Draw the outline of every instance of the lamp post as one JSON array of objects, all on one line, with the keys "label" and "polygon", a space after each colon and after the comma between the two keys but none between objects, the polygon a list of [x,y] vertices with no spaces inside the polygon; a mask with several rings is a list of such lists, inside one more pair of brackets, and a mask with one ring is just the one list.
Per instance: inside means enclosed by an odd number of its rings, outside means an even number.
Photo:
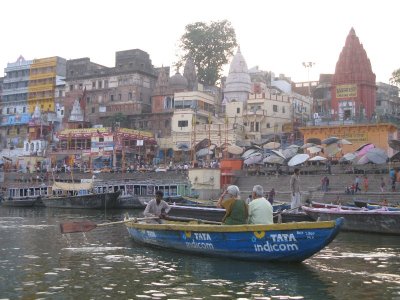
[{"label": "lamp post", "polygon": [[[307,77],[308,83],[308,95],[311,102],[311,94],[310,79],[309,75],[310,73],[310,69],[316,64],[313,62],[302,62],[303,68],[304,66],[307,70],[308,79]],[[316,109],[315,108],[314,102],[313,100],[312,107],[312,115],[314,114]]]}]

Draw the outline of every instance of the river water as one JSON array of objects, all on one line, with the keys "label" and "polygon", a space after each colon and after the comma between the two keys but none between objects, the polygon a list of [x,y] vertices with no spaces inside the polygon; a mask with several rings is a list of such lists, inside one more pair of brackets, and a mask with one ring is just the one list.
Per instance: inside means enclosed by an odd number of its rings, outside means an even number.
[{"label": "river water", "polygon": [[[204,257],[145,247],[134,242],[123,225],[101,227],[86,233],[60,235],[59,222],[88,219],[97,222],[120,220],[124,211],[107,212],[82,210],[61,210],[41,208],[14,208],[0,207],[0,299],[271,299],[400,299],[400,237],[350,233],[342,233],[324,250],[300,264],[255,263],[217,258]],[[140,211],[129,211],[133,216]]]}]

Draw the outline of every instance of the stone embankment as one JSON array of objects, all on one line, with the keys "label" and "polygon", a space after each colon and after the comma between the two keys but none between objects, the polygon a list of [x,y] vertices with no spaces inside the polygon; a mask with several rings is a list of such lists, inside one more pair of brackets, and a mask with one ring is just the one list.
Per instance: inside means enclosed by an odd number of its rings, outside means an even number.
[{"label": "stone embankment", "polygon": [[[382,201],[384,198],[393,204],[400,204],[400,181],[397,184],[395,193],[391,191],[391,182],[388,173],[389,168],[378,169],[372,169],[362,174],[346,174],[340,169],[333,166],[331,174],[323,171],[317,175],[305,175],[308,173],[306,168],[301,169],[306,171],[301,174],[300,178],[303,202],[307,200],[323,202],[334,202],[338,200],[342,203],[351,202],[356,199],[365,200]],[[291,175],[287,174],[277,176],[275,175],[266,175],[262,173],[258,175],[248,175],[248,171],[242,171],[237,173],[236,183],[240,188],[242,198],[247,198],[255,184],[263,185],[265,191],[267,192],[274,188],[276,192],[276,200],[286,202],[290,202],[290,190],[289,183]],[[362,191],[352,195],[345,194],[345,188],[355,182],[356,175],[361,178],[361,187]],[[329,187],[328,192],[321,191],[321,179],[325,176],[329,177]],[[363,184],[364,176],[368,177],[368,191],[365,192]],[[380,189],[382,177],[385,182],[385,188],[383,194]]]}]

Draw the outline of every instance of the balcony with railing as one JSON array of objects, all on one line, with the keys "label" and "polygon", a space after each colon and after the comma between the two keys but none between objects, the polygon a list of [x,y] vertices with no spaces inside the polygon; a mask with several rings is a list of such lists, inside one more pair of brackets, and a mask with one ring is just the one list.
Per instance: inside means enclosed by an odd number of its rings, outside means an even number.
[{"label": "balcony with railing", "polygon": [[330,126],[353,125],[375,124],[390,123],[400,128],[400,115],[388,114],[384,114],[382,115],[376,115],[370,118],[362,117],[356,117],[344,119],[338,119],[331,116],[320,116],[320,118],[316,119],[306,122],[306,126]]},{"label": "balcony with railing", "polygon": [[29,75],[25,75],[27,76],[10,77],[8,76],[4,77],[3,84],[11,83],[28,82],[29,80]]},{"label": "balcony with railing", "polygon": [[267,111],[263,109],[248,109],[250,110],[245,110],[243,114],[243,117],[258,116],[265,116],[266,118],[267,114]]},{"label": "balcony with railing", "polygon": [[38,92],[49,91],[53,91],[54,89],[54,84],[52,83],[48,83],[46,84],[42,84],[31,86],[29,86],[29,92]]},{"label": "balcony with railing", "polygon": [[29,79],[31,80],[35,80],[50,79],[54,79],[56,77],[56,73],[54,72],[49,72],[45,73],[31,73]]},{"label": "balcony with railing", "polygon": [[2,92],[2,96],[5,96],[19,94],[27,94],[28,92],[28,87],[20,87],[16,88],[4,89]]}]

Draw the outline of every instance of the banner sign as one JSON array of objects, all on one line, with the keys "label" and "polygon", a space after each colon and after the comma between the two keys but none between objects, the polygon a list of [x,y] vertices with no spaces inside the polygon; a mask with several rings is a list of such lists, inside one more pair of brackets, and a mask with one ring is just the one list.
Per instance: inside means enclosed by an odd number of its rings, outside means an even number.
[{"label": "banner sign", "polygon": [[349,141],[354,143],[361,142],[368,142],[368,133],[355,132],[353,133],[337,134],[336,136],[342,139],[345,139]]},{"label": "banner sign", "polygon": [[336,88],[336,98],[346,98],[357,97],[357,85],[351,84],[353,85],[348,84],[350,85],[337,85]]}]

